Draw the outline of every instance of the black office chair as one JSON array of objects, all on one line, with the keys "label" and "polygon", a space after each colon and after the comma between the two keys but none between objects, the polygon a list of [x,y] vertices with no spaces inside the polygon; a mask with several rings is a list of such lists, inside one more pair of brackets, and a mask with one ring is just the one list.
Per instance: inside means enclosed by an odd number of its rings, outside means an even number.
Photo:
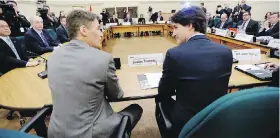
[{"label": "black office chair", "polygon": [[[228,83],[230,75],[230,73],[219,78],[218,77],[215,81],[214,79],[208,80],[199,80],[201,81],[194,80],[190,80],[178,81],[177,86],[181,89],[176,90],[176,100],[182,102],[182,100],[191,102],[197,104],[194,106],[198,109],[195,110],[201,110],[223,95],[227,94]],[[174,101],[163,101],[160,97],[156,97],[156,110],[155,114],[160,133],[163,138],[173,138],[178,137],[172,124],[170,113],[169,108],[173,108],[171,107],[167,107],[166,109],[166,106],[170,106],[171,102],[176,102],[170,97],[171,98],[169,99]],[[198,94],[202,95],[203,97],[207,97],[206,99],[202,100],[200,99],[191,99],[192,95],[198,95]],[[185,93],[181,91],[186,91]],[[200,100],[200,102],[196,102],[199,101]]]},{"label": "black office chair", "polygon": [[[45,123],[45,120],[46,116],[51,114],[52,110],[52,106],[46,106],[41,110],[28,122],[18,131],[28,133],[31,129],[35,129],[37,135],[43,137],[47,137],[47,127]],[[131,135],[131,125],[130,120],[128,116],[123,116],[123,117],[120,124],[118,132],[117,130],[115,135],[116,137],[117,138],[129,138]]]}]

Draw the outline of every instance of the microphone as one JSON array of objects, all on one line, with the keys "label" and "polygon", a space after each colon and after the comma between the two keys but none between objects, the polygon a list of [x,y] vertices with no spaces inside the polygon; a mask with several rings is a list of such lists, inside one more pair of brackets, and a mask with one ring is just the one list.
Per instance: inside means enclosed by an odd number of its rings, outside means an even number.
[{"label": "microphone", "polygon": [[27,50],[26,52],[32,55],[39,57],[43,59],[45,63],[45,71],[43,71],[37,74],[41,79],[43,79],[47,78],[48,75],[47,70],[47,62],[48,60],[40,55],[33,52]]}]

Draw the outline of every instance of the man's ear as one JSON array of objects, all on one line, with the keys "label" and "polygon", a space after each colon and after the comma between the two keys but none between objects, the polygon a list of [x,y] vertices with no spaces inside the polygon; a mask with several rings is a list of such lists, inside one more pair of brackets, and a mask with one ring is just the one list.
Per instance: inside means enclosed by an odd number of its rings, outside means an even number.
[{"label": "man's ear", "polygon": [[87,36],[87,27],[85,25],[81,25],[83,26],[80,26],[79,32],[80,30],[81,35],[86,36]]}]

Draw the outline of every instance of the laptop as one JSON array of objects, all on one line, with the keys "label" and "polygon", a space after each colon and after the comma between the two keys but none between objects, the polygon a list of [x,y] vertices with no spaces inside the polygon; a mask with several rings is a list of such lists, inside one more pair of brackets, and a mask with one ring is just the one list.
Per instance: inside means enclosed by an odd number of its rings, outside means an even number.
[{"label": "laptop", "polygon": [[272,73],[273,71],[266,69],[265,68],[266,63],[268,63],[270,62],[266,62],[264,63],[249,65],[239,65],[235,66],[235,69],[250,76],[262,81],[268,81],[272,79]]}]

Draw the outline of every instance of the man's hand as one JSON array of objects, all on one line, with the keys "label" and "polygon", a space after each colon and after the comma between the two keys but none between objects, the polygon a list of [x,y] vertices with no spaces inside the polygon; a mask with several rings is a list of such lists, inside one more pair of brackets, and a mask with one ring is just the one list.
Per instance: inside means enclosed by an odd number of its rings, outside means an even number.
[{"label": "man's hand", "polygon": [[265,65],[265,69],[272,70],[273,71],[279,68],[279,66],[273,63],[268,63]]},{"label": "man's hand", "polygon": [[31,62],[33,59],[34,58],[29,58],[28,62]]},{"label": "man's hand", "polygon": [[40,64],[38,61],[30,61],[32,62],[27,62],[26,67],[34,67]]}]

